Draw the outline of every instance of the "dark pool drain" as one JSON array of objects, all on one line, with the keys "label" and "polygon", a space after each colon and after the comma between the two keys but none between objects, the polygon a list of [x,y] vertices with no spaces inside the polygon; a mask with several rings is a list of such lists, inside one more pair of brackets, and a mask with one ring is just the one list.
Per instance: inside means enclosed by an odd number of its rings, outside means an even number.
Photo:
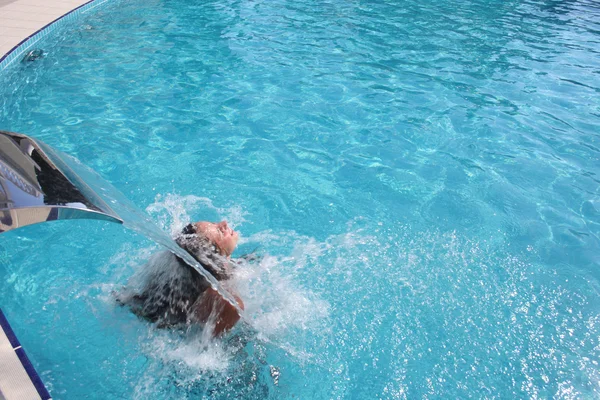
[{"label": "dark pool drain", "polygon": [[44,50],[40,49],[35,49],[30,51],[23,57],[22,62],[32,62],[37,60],[43,57],[45,54]]}]

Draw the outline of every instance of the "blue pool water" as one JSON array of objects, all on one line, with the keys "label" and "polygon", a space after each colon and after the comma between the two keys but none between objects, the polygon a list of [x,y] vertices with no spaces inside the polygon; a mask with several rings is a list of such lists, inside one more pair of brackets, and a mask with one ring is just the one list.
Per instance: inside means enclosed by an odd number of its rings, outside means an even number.
[{"label": "blue pool water", "polygon": [[111,295],[159,249],[153,243],[121,227],[96,221],[60,222],[29,227],[0,236],[0,304],[55,399],[104,398],[382,399],[423,398],[599,398],[600,394],[600,7],[594,1],[354,1],[124,0],[107,3],[75,23],[66,24],[41,44],[48,54],[37,62],[12,66],[0,74],[0,129],[27,133],[75,157],[96,170],[171,233],[188,220],[227,218],[244,236],[237,255],[259,249],[265,259],[239,269],[235,280],[246,305],[245,322],[221,342],[206,341],[200,332],[158,331],[114,304]]}]

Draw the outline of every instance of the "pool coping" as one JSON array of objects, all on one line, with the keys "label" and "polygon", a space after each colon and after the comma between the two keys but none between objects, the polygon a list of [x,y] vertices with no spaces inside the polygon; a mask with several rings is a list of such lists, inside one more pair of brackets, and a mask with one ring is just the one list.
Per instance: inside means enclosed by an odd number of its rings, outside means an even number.
[{"label": "pool coping", "polygon": [[13,399],[23,399],[27,398],[34,399],[36,394],[40,400],[51,400],[51,396],[45,386],[21,345],[0,307],[0,355],[2,367],[5,373],[0,375],[0,398]]},{"label": "pool coping", "polygon": [[0,56],[0,72],[4,70],[16,61],[21,59],[26,51],[30,50],[39,41],[64,23],[73,19],[110,0],[90,0],[65,13],[27,36],[5,54]]}]

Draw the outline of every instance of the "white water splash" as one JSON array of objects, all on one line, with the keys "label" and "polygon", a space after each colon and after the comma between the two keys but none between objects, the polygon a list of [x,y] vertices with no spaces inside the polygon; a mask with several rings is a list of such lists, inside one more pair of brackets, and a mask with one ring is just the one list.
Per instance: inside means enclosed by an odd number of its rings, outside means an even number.
[{"label": "white water splash", "polygon": [[[228,208],[218,207],[208,198],[191,195],[168,194],[164,196],[158,194],[155,199],[155,202],[146,208],[146,212],[152,216],[163,229],[170,231],[172,235],[176,235],[187,224],[199,220],[225,219],[234,229],[246,221],[244,217],[247,214],[238,206],[233,206]],[[202,215],[203,217],[197,219],[196,215]]]},{"label": "white water splash", "polygon": [[292,329],[309,329],[314,323],[327,317],[328,313],[328,304],[320,300],[308,290],[301,287],[294,277],[280,270],[281,259],[267,255],[260,263],[254,264],[246,263],[236,271],[235,282],[246,306],[244,318],[259,334],[262,339],[282,337]]},{"label": "white water splash", "polygon": [[[249,263],[242,260],[232,280],[228,283],[237,289],[245,304],[243,321],[234,331],[251,329],[253,337],[280,347],[290,354],[303,359],[310,358],[300,349],[295,349],[294,343],[288,336],[295,330],[310,331],[328,316],[328,304],[303,287],[293,273],[294,268],[280,268],[285,263],[295,265],[295,269],[301,270],[305,267],[308,257],[318,257],[323,244],[309,238],[300,238],[293,232],[276,233],[268,231],[259,233],[247,238],[242,237],[241,243],[252,243],[267,250],[272,246],[288,248],[289,240],[299,240],[289,256],[279,257],[267,255],[259,262]],[[148,325],[147,337],[143,339],[142,349],[150,358],[176,367],[179,376],[185,376],[185,384],[201,379],[203,372],[222,373],[228,370],[235,349],[228,347],[226,340],[211,338],[210,329],[191,328],[180,337],[171,332],[158,330]],[[188,222],[201,219],[212,220],[226,219],[233,227],[243,225],[247,214],[238,206],[216,207],[210,199],[191,195],[168,194],[163,196],[158,195],[155,202],[145,209],[161,227],[175,236]],[[143,276],[146,265],[158,249],[154,246],[134,251],[126,245],[111,259],[109,269],[119,262],[127,266],[115,269],[120,279],[124,270],[131,271],[134,276]],[[115,289],[114,285],[104,286],[102,298],[109,298],[109,292]]]}]

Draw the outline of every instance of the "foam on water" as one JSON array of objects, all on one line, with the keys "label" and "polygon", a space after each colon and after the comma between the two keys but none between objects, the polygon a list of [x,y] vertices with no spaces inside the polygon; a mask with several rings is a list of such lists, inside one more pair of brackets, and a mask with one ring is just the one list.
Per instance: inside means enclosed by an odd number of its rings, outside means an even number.
[{"label": "foam on water", "polygon": [[146,212],[153,216],[160,226],[164,229],[170,231],[172,235],[177,235],[186,224],[200,220],[197,218],[192,218],[193,212],[197,213],[201,211],[204,215],[205,220],[211,220],[217,217],[225,219],[234,228],[246,221],[244,217],[245,214],[238,205],[227,209],[223,208],[215,207],[210,199],[193,195],[188,195],[184,196],[173,194],[168,194],[164,197],[160,194],[155,197],[155,202],[151,204],[146,208]]},{"label": "foam on water", "polygon": [[[490,395],[498,391],[536,398],[557,395],[568,399],[599,388],[582,386],[563,374],[577,365],[587,382],[597,381],[599,357],[593,355],[599,333],[597,289],[589,285],[584,276],[561,277],[560,270],[549,271],[528,260],[536,260],[535,250],[516,256],[505,252],[502,238],[492,237],[482,242],[468,239],[457,233],[417,232],[409,226],[393,227],[358,219],[348,224],[348,232],[320,241],[291,232],[260,232],[244,238],[245,243],[263,249],[264,257],[257,263],[242,262],[236,271],[234,282],[246,305],[243,321],[226,341],[214,341],[194,328],[179,334],[151,331],[151,341],[142,347],[157,362],[171,365],[170,374],[186,396],[197,393],[198,388],[218,388],[218,395],[227,398],[240,388],[226,388],[225,382],[236,379],[245,384],[256,382],[257,368],[276,368],[249,394],[253,398],[261,393],[276,397],[272,378],[289,385],[296,381],[294,374],[299,373],[309,379],[316,372],[332,399],[352,393],[363,397],[375,390],[389,398],[403,398],[409,393],[462,396],[476,387]],[[388,375],[385,386],[377,389],[352,384],[358,371]],[[195,203],[198,207],[185,208],[193,216],[208,203],[190,200],[184,196],[168,195],[169,203],[176,211]],[[334,287],[346,287],[345,296],[339,296]],[[245,373],[239,372],[240,365],[254,365]],[[158,370],[153,368],[149,372],[154,380]],[[256,347],[268,355],[256,356]],[[149,388],[138,395],[153,393]],[[281,351],[285,358],[275,355]]]},{"label": "foam on water", "polygon": [[[315,398],[369,397],[404,398],[412,395],[463,397],[476,390],[493,397],[495,392],[510,396],[577,398],[598,391],[598,340],[600,336],[598,288],[583,274],[547,269],[537,263],[535,249],[518,255],[507,252],[503,237],[490,237],[483,241],[471,239],[457,232],[420,231],[410,226],[391,226],[358,218],[348,224],[346,232],[319,240],[290,231],[261,231],[244,238],[247,248],[260,247],[264,257],[258,263],[241,263],[233,279],[246,305],[243,322],[222,340],[214,340],[194,326],[187,330],[160,330],[136,318],[111,300],[111,292],[136,272],[141,271],[151,255],[161,250],[157,247],[125,244],[86,279],[89,283],[63,281],[71,276],[68,266],[54,271],[52,285],[36,286],[38,272],[18,252],[29,253],[45,243],[23,243],[14,257],[22,262],[8,266],[9,279],[3,279],[3,293],[14,292],[34,312],[32,316],[42,326],[42,339],[53,342],[54,335],[74,331],[86,336],[86,342],[78,341],[81,353],[69,355],[80,367],[92,363],[95,346],[120,346],[129,356],[115,354],[105,368],[114,368],[122,357],[129,360],[123,367],[129,382],[124,394],[139,399],[161,393],[170,398],[227,398],[238,395],[248,398],[281,398],[282,392],[309,395],[304,382],[313,382],[319,388]],[[192,207],[186,196],[170,195],[170,204],[194,216],[216,211],[204,209],[206,203],[196,201]],[[79,314],[90,314],[104,330],[102,337],[92,335],[95,326],[79,326]],[[52,316],[59,311],[64,317],[58,332],[50,328],[56,324]],[[43,307],[30,303],[37,298],[42,299]],[[568,371],[579,370],[577,382]],[[243,223],[239,228],[243,236],[246,227]],[[359,384],[358,376],[369,377]],[[37,292],[35,299],[26,293]]]},{"label": "foam on water", "polygon": [[[281,265],[286,261],[266,254],[259,262],[240,260],[233,279],[227,284],[238,290],[245,304],[245,309],[241,329],[250,330],[257,339],[285,347],[290,353],[301,353],[289,342],[280,342],[294,329],[308,330],[319,325],[320,321],[327,317],[327,304],[299,285],[290,272],[281,271]],[[162,361],[179,363],[199,374],[206,371],[221,372],[227,369],[232,350],[219,341],[211,338],[210,330],[190,328],[181,341],[173,341],[171,335],[161,335],[152,341],[155,345],[148,346],[149,354],[156,354]],[[244,223],[243,214],[239,207],[235,206],[228,209],[215,207],[210,200],[190,195],[184,196],[169,194],[165,196],[157,196],[157,201],[148,207],[147,211],[161,222],[163,228],[175,234],[186,224],[193,220],[191,215],[209,215],[213,217],[227,219],[234,226]],[[130,261],[129,246],[125,246],[125,253],[120,252],[113,257],[114,261],[128,264],[139,263],[141,254],[147,255],[156,247],[140,250]],[[267,249],[270,242],[268,235],[257,234],[249,238],[242,237],[242,242]],[[134,280],[142,279],[149,272],[146,264],[139,264],[134,270]],[[114,280],[122,280],[120,273]],[[114,291],[112,284],[105,287]],[[153,265],[162,265],[154,259]]]}]

